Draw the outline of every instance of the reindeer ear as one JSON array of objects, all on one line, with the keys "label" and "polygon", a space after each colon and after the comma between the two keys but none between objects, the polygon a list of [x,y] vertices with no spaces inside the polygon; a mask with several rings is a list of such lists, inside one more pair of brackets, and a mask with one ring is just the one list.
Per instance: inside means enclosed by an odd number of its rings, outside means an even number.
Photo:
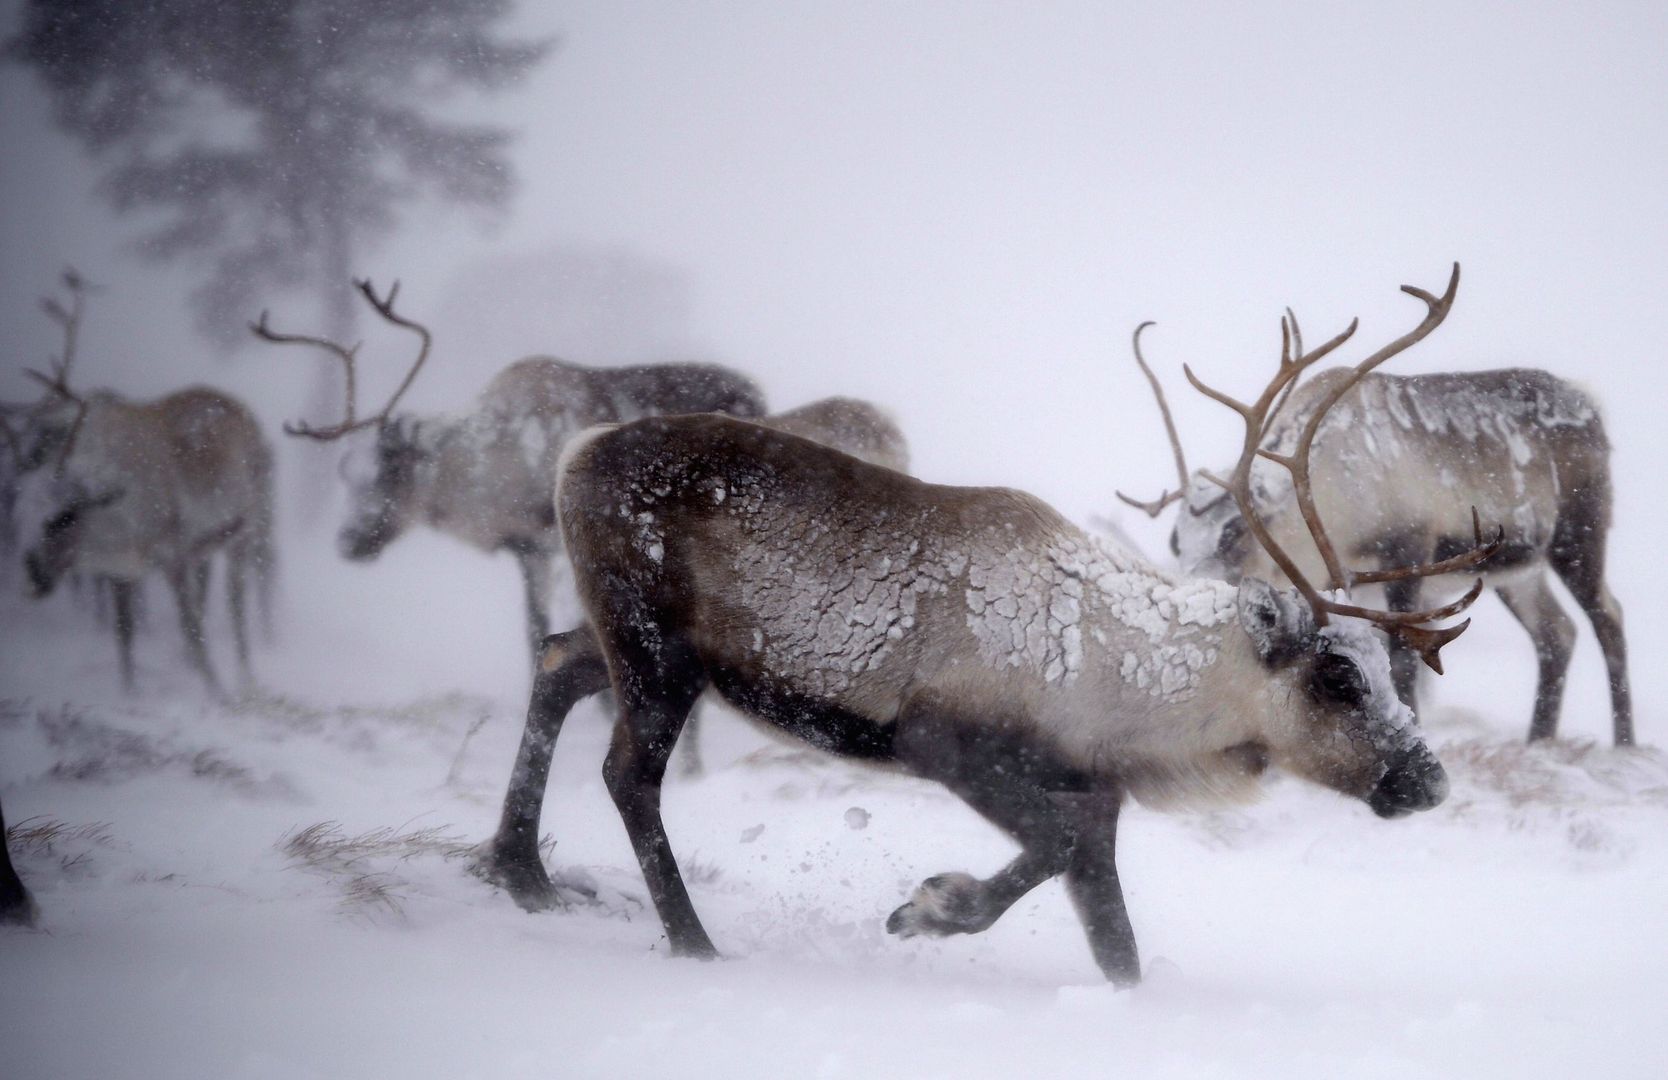
[{"label": "reindeer ear", "polygon": [[1316,631],[1312,613],[1292,590],[1278,589],[1259,578],[1247,577],[1239,585],[1238,612],[1240,623],[1254,644],[1263,663],[1270,668],[1280,666],[1305,650]]}]

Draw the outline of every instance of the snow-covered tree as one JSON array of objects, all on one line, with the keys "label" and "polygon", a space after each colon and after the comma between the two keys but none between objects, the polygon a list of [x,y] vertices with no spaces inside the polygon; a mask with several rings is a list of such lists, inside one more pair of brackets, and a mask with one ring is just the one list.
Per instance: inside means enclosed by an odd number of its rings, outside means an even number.
[{"label": "snow-covered tree", "polygon": [[8,58],[34,69],[50,93],[58,126],[85,146],[104,167],[102,192],[114,207],[140,221],[139,251],[152,258],[200,265],[204,276],[189,300],[199,329],[223,345],[238,340],[249,316],[273,290],[306,288],[319,299],[330,336],[349,338],[355,313],[350,279],[362,254],[396,225],[400,206],[424,195],[491,212],[503,208],[514,184],[505,151],[514,134],[505,128],[447,118],[434,109],[463,90],[493,90],[513,84],[548,52],[550,43],[508,39],[498,31],[511,0],[271,0],[256,4],[203,0],[25,0],[21,29],[5,46]]}]

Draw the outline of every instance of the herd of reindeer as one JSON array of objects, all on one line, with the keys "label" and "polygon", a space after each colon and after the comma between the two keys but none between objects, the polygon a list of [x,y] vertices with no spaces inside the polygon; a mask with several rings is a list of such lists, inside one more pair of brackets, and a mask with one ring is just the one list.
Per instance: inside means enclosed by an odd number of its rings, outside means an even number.
[{"label": "herd of reindeer", "polygon": [[[1284,313],[1280,361],[1255,401],[1234,400],[1184,369],[1192,387],[1240,417],[1244,441],[1231,467],[1190,473],[1163,392],[1133,336],[1134,358],[1153,387],[1174,452],[1178,486],[1149,502],[1119,496],[1153,516],[1178,506],[1171,547],[1181,571],[1161,569],[1119,539],[1090,535],[1023,491],[928,484],[909,475],[905,439],[883,409],[840,397],[772,415],[752,379],[711,363],[592,368],[542,356],[516,361],[493,378],[466,415],[421,417],[393,411],[429,356],[432,335],[364,281],[356,287],[379,317],[416,335],[417,356],[383,408],[359,415],[355,347],[252,324],[261,340],[323,350],[345,369],[345,415],[334,426],[284,425],[289,436],[326,442],[375,431],[346,461],[352,508],[338,538],[343,557],[369,560],[414,524],[426,524],[487,552],[510,551],[522,574],[534,675],[526,722],[496,834],[481,846],[474,870],[530,912],[563,906],[584,888],[554,881],[539,857],[539,818],[555,740],[576,702],[611,689],[616,717],[603,771],[674,955],[716,956],[686,889],[660,818],[661,783],[697,700],[711,689],[737,711],[832,754],[938,781],[1020,844],[1020,854],[988,879],[953,871],[926,878],[885,923],[898,936],[978,933],[1037,884],[1062,874],[1097,964],[1119,986],[1138,982],[1141,967],[1115,864],[1117,818],[1126,796],[1159,808],[1249,797],[1272,766],[1359,800],[1387,819],[1438,806],[1449,782],[1414,718],[1420,664],[1442,673],[1440,650],[1470,623],[1449,623],[1491,586],[1533,640],[1539,671],[1529,739],[1555,736],[1576,628],[1551,589],[1550,569],[1589,618],[1608,669],[1615,744],[1634,743],[1621,611],[1604,580],[1612,497],[1608,443],[1597,404],[1575,385],[1533,368],[1395,377],[1376,370],[1442,324],[1460,284],[1457,263],[1443,293],[1403,286],[1426,310],[1417,325],[1356,364],[1302,376],[1352,337],[1357,323],[1307,351],[1295,315]],[[20,546],[13,506],[22,477],[39,473],[52,507],[22,555],[30,590],[43,596],[70,573],[95,582],[110,598],[122,684],[132,689],[135,590],[155,573],[172,589],[190,665],[215,697],[227,697],[204,644],[211,560],[220,555],[240,677],[249,684],[248,588],[266,610],[274,565],[272,448],[249,409],[227,394],[197,386],[146,404],[70,386],[85,285],[66,274],[67,303],[47,302],[66,339],[32,404],[4,407],[0,505],[7,558]],[[546,602],[563,553],[585,617],[578,627],[551,635]],[[6,856],[0,859],[0,921],[32,922],[35,906]],[[1425,607],[1425,581],[1475,578],[1459,597]]]}]

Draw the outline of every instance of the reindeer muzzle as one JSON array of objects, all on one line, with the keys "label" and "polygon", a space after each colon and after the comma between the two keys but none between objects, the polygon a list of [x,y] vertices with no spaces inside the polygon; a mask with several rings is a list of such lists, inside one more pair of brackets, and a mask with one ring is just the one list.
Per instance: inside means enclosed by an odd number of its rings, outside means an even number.
[{"label": "reindeer muzzle", "polygon": [[1445,771],[1433,754],[1422,744],[1404,751],[1393,758],[1386,773],[1367,800],[1374,813],[1383,818],[1390,819],[1433,808],[1444,800],[1448,792],[1449,784]]}]

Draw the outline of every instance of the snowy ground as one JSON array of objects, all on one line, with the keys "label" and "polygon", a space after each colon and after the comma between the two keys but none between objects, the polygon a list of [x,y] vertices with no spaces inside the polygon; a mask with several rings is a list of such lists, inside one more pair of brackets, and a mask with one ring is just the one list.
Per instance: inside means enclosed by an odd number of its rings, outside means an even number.
[{"label": "snowy ground", "polygon": [[[467,872],[469,848],[490,834],[519,731],[524,686],[512,568],[429,537],[403,540],[378,567],[346,567],[319,537],[289,545],[281,641],[260,656],[262,694],[236,711],[207,704],[181,666],[167,598],[153,589],[137,701],[119,698],[105,634],[67,597],[27,610],[11,574],[0,602],[0,787],[18,862],[45,912],[41,931],[0,931],[0,1074],[8,1080],[73,1077],[972,1076],[1397,1077],[1662,1076],[1667,1068],[1668,756],[1651,749],[1620,754],[1590,740],[1608,725],[1600,687],[1578,678],[1565,719],[1573,740],[1525,750],[1531,664],[1527,644],[1504,617],[1483,618],[1452,656],[1428,724],[1455,786],[1445,806],[1409,821],[1385,822],[1333,795],[1277,779],[1257,806],[1172,817],[1131,808],[1119,857],[1148,976],[1138,991],[1117,994],[1103,984],[1059,885],[1041,887],[983,936],[936,941],[890,939],[882,921],[924,875],[955,868],[988,873],[1012,854],[1006,841],[940,789],[791,752],[722,712],[707,727],[705,778],[669,780],[664,815],[704,919],[726,962],[669,961],[628,846],[597,775],[606,736],[600,712],[587,705],[563,732],[546,812],[553,866],[594,879],[606,905],[531,917]],[[1658,741],[1661,715],[1648,704],[1639,720],[1646,742]]]}]

